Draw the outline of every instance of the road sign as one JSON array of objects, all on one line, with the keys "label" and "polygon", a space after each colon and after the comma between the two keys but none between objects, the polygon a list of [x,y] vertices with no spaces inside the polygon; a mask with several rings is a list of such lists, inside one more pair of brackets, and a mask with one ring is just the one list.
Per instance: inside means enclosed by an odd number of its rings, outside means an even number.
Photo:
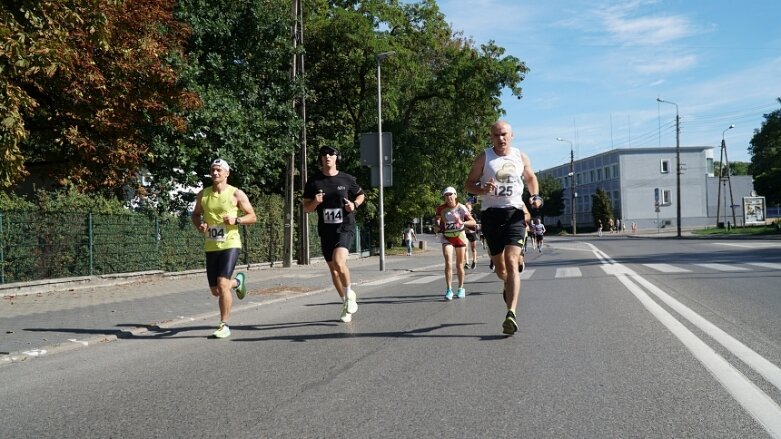
[{"label": "road sign", "polygon": [[[360,154],[361,162],[362,166],[379,167],[379,156],[378,133],[375,132],[371,133],[360,133]],[[383,152],[384,157],[383,161],[385,165],[390,165],[393,161],[393,141],[391,132],[383,132],[382,140]]]}]

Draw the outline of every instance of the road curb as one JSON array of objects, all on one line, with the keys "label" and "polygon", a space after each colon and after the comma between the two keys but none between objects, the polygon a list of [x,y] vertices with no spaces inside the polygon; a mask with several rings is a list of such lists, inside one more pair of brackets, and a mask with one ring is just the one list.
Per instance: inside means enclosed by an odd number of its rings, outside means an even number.
[{"label": "road curb", "polygon": [[[17,363],[21,363],[45,356],[59,354],[128,338],[141,336],[153,332],[155,328],[165,329],[174,327],[187,322],[207,320],[219,315],[219,311],[213,311],[174,319],[151,323],[143,326],[138,326],[133,328],[117,330],[114,334],[101,335],[82,340],[71,340],[67,343],[59,343],[7,354],[0,355],[0,367]],[[333,285],[322,288],[303,292],[291,290],[284,290],[267,299],[254,302],[239,302],[233,306],[231,313],[247,311],[261,307],[302,297],[333,291]],[[399,275],[398,273],[388,273],[384,275],[354,283],[356,286]],[[408,273],[425,270],[438,267],[442,264],[436,264],[427,266],[404,269]],[[202,274],[203,270],[198,270],[197,273],[187,273],[190,274]]]}]

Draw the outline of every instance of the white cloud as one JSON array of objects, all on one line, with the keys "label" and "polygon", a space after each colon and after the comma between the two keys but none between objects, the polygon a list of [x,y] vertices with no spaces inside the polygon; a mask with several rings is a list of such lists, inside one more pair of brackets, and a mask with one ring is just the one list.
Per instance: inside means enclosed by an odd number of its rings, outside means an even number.
[{"label": "white cloud", "polygon": [[691,36],[701,32],[688,18],[680,15],[642,15],[642,9],[650,2],[631,2],[627,3],[623,2],[619,5],[609,6],[598,11],[596,16],[601,23],[600,29],[604,29],[610,36],[613,41],[621,44],[632,45],[655,46],[665,44]]}]

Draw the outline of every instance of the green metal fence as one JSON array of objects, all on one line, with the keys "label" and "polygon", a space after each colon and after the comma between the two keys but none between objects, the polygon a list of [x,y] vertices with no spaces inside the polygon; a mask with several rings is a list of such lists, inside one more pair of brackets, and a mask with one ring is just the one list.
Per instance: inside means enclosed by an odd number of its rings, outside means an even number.
[{"label": "green metal fence", "polygon": [[[6,211],[0,213],[0,284],[62,278],[125,273],[158,270],[170,272],[204,268],[203,238],[192,225],[189,217],[151,216],[129,212],[125,214],[51,213]],[[282,262],[284,246],[284,221],[280,215],[261,210],[256,224],[240,228],[243,247],[238,263],[242,265]],[[322,256],[316,224],[316,215],[309,215],[310,257]],[[368,229],[358,229],[361,252],[370,251],[372,236]],[[353,244],[352,252],[358,251]]]},{"label": "green metal fence", "polygon": [[[200,268],[204,266],[203,238],[191,224],[189,217],[163,217],[129,213],[125,215],[82,213],[40,213],[0,211],[0,284],[58,278],[113,274],[153,270],[176,271]],[[282,260],[284,226],[281,218],[259,215],[258,224],[241,228],[244,249],[239,261],[243,264],[270,263]]]}]

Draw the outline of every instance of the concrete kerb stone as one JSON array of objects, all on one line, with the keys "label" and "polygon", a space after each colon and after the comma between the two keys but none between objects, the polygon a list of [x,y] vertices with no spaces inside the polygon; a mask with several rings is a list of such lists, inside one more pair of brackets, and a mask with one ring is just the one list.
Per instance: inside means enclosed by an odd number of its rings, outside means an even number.
[{"label": "concrete kerb stone", "polygon": [[[219,310],[160,322],[154,322],[146,325],[125,330],[120,330],[115,334],[97,336],[89,339],[50,345],[18,352],[13,352],[6,355],[0,355],[0,367],[8,364],[24,362],[38,357],[58,354],[101,344],[113,342],[124,338],[141,336],[154,331],[151,327],[163,329],[174,327],[187,322],[200,321],[211,319],[219,315]],[[232,313],[241,312],[284,301],[292,300],[296,298],[328,292],[333,290],[332,285],[320,289],[304,292],[289,290],[282,290],[283,295],[250,303],[234,305]],[[156,275],[167,276],[179,276],[202,275],[206,270],[192,270],[188,272],[168,273],[156,273]],[[439,267],[441,263],[427,266],[407,269],[407,272],[423,271]],[[354,283],[357,286],[388,277],[398,276],[397,274],[389,274],[377,278]],[[86,288],[95,288],[95,284]]]}]

